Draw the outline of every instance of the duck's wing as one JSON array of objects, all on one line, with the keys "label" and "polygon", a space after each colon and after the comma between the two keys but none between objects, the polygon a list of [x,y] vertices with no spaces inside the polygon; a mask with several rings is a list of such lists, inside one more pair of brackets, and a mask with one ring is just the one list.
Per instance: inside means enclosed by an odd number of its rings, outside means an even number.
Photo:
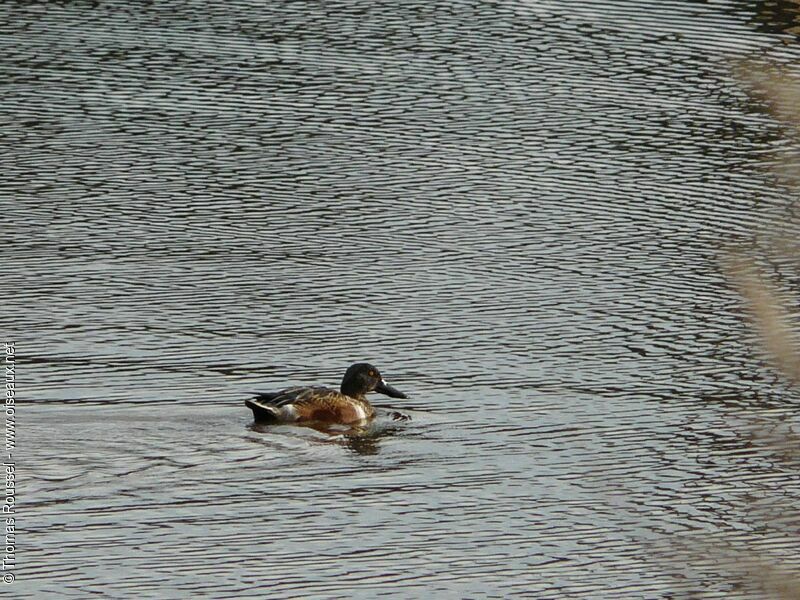
[{"label": "duck's wing", "polygon": [[312,387],[293,387],[284,389],[277,392],[255,393],[255,400],[267,404],[280,407],[290,404],[296,404],[300,405],[313,401],[317,402],[323,399],[328,399],[332,400],[342,396],[340,392],[329,388],[318,386]]},{"label": "duck's wing", "polygon": [[253,399],[267,404],[272,402],[281,392],[251,392]]},{"label": "duck's wing", "polygon": [[329,403],[340,402],[345,398],[339,391],[325,387],[316,387],[290,388],[286,390],[273,400],[278,406],[285,406],[290,404],[298,407],[310,404],[325,404]]},{"label": "duck's wing", "polygon": [[300,387],[298,388],[288,388],[279,392],[259,395],[256,399],[245,401],[246,405],[252,409],[257,420],[298,421],[312,421],[350,423],[369,418],[374,414],[367,402],[360,403],[336,390],[324,387]]},{"label": "duck's wing", "polygon": [[268,404],[275,404],[276,399],[284,397],[285,395],[293,393],[302,389],[301,387],[294,387],[274,392],[253,392],[254,398],[256,400]]},{"label": "duck's wing", "polygon": [[310,406],[312,398],[316,398],[321,394],[326,396],[336,392],[327,388],[318,387],[314,388],[302,387],[293,387],[275,392],[254,392],[254,398],[245,401],[245,405],[252,409],[255,421],[268,422],[289,422],[297,420],[303,406]]}]

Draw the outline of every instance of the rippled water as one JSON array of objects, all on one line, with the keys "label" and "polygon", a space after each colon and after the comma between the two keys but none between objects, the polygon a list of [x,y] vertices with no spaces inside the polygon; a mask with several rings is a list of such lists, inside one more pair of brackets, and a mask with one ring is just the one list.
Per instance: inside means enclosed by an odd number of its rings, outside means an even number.
[{"label": "rippled water", "polygon": [[[227,2],[3,4],[2,106],[4,251],[5,329],[18,352],[20,530],[16,597],[472,597],[728,597],[745,594],[712,554],[673,564],[653,549],[693,533],[714,544],[729,541],[799,569],[796,526],[771,528],[753,499],[799,499],[798,476],[743,427],[752,417],[797,425],[799,398],[763,366],[717,265],[720,247],[747,239],[785,216],[792,195],[776,186],[768,167],[785,144],[776,123],[735,84],[730,66],[743,57],[796,60],[794,12],[764,2],[247,2]],[[305,383],[336,385],[349,363],[368,358],[411,399],[374,398],[377,404],[411,414],[410,422],[393,422],[384,412],[363,435],[329,435],[302,427],[256,427],[242,402],[249,392]]]}]

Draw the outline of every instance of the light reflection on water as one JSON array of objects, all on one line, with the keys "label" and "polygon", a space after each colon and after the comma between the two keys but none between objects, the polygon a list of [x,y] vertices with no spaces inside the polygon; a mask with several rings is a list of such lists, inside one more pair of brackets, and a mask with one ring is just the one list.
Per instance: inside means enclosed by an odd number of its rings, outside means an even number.
[{"label": "light reflection on water", "polygon": [[[796,52],[776,35],[788,27],[745,3],[448,4],[355,2],[264,6],[243,1],[221,4],[171,3],[123,9],[123,4],[3,7],[10,51],[3,59],[8,119],[0,127],[14,155],[2,177],[19,199],[1,208],[9,221],[6,284],[18,305],[11,330],[19,355],[22,506],[18,597],[181,597],[352,597],[401,596],[668,597],[675,593],[730,597],[733,584],[710,559],[687,579],[653,557],[652,542],[694,533],[759,545],[796,566],[796,544],[767,536],[751,498],[780,494],[796,499],[798,488],[769,447],[747,436],[744,416],[795,423],[797,399],[755,359],[736,301],[716,266],[720,245],[747,238],[783,216],[789,197],[773,185],[764,159],[783,145],[777,126],[739,90],[729,73],[730,59],[755,53],[788,62]],[[369,359],[412,398],[387,404],[376,422],[361,432],[255,426],[242,402],[249,391],[298,384],[336,385],[348,364]],[[411,415],[411,421],[392,421],[393,409]]]}]

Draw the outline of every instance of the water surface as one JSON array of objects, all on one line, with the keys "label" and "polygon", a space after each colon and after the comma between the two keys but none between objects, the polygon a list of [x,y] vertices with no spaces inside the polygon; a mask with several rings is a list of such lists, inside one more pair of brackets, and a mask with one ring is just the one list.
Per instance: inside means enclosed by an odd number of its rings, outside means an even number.
[{"label": "water surface", "polygon": [[[794,528],[775,528],[753,499],[798,499],[798,480],[769,444],[754,442],[745,425],[754,418],[797,425],[798,397],[764,367],[719,268],[719,251],[785,221],[792,194],[776,185],[769,168],[787,144],[766,110],[743,93],[730,73],[735,60],[756,56],[787,63],[797,59],[791,13],[751,2],[312,2],[235,2],[5,4],[0,10],[6,51],[2,59],[5,216],[4,288],[16,307],[3,318],[19,354],[20,523],[17,597],[430,597],[733,597],[746,595],[711,555],[672,564],[653,549],[692,534],[717,545],[729,541],[800,569]],[[301,427],[255,427],[243,401],[248,392],[304,383],[337,385],[347,365],[370,359],[410,400],[374,399],[385,411],[364,435],[330,435]],[[411,414],[409,422],[392,422],[389,409]]]}]

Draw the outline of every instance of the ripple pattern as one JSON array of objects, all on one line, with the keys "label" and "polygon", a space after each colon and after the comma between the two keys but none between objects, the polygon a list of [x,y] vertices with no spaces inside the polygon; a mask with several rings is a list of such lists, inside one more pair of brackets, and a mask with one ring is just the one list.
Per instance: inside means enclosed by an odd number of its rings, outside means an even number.
[{"label": "ripple pattern", "polygon": [[[764,109],[738,88],[729,68],[736,59],[761,55],[786,65],[798,59],[790,15],[752,2],[480,2],[476,1],[166,2],[140,4],[113,1],[1,5],[3,104],[0,116],[4,231],[4,290],[13,303],[3,323],[19,354],[22,471],[19,598],[130,598],[623,597],[627,598],[748,597],[718,563],[688,556],[683,566],[659,559],[657,545],[690,537],[739,544],[800,571],[791,511],[781,512],[782,528],[752,506],[752,498],[798,500],[800,485],[775,448],[748,434],[751,419],[797,425],[797,396],[765,367],[718,267],[720,249],[789,223],[793,196],[770,173],[790,144]],[[336,384],[348,363],[369,358],[412,399],[390,405],[413,419],[396,425],[384,414],[367,434],[333,436],[294,427],[254,428],[242,401],[249,391],[302,383]]]}]

